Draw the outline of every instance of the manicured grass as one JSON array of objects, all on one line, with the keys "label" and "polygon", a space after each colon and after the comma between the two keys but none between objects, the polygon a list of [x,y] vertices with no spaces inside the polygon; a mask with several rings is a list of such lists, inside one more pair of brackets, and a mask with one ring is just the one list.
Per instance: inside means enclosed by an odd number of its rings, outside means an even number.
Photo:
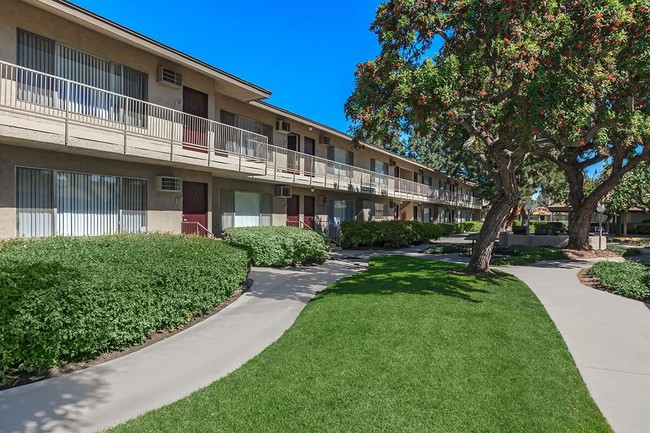
[{"label": "manicured grass", "polygon": [[54,238],[12,241],[0,243],[0,382],[17,373],[36,373],[57,365],[62,361],[80,361],[90,359],[104,352],[123,349],[143,342],[147,335],[159,330],[181,326],[193,317],[216,306],[231,295],[247,277],[249,261],[246,251],[206,238],[151,234],[80,238]]},{"label": "manicured grass", "polygon": [[647,302],[650,302],[650,267],[642,263],[631,261],[623,262],[600,262],[595,264],[587,273],[599,279],[602,286],[609,291],[627,297]]},{"label": "manicured grass", "polygon": [[567,258],[566,254],[559,248],[547,247],[533,247],[511,246],[506,248],[495,248],[494,252],[495,254],[492,263],[495,265],[524,265],[537,262],[551,260],[561,260]]},{"label": "manicured grass", "polygon": [[114,428],[115,432],[390,432],[611,432],[609,427],[589,395],[559,333],[531,290],[513,276],[489,279],[454,273],[462,269],[460,265],[400,256],[374,258],[368,270],[333,285],[308,304],[295,323],[279,340],[237,371],[182,400]]}]

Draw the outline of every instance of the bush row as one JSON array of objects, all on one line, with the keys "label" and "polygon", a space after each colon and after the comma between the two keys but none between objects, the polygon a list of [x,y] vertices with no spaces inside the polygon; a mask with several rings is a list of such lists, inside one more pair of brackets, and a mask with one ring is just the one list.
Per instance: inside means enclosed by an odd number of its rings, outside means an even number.
[{"label": "bush row", "polygon": [[633,261],[617,262],[597,262],[587,273],[599,279],[602,286],[612,292],[627,297],[647,302],[650,302],[650,268],[645,264]]},{"label": "bush row", "polygon": [[483,222],[479,221],[468,221],[470,222],[456,223],[445,223],[437,224],[441,227],[444,236],[452,234],[460,234],[470,232],[477,232],[481,230]]},{"label": "bush row", "polygon": [[225,230],[225,238],[233,245],[245,248],[249,251],[252,262],[255,266],[282,266],[300,263],[304,264],[325,261],[328,257],[329,249],[329,243],[324,236],[314,231],[295,227],[275,226],[231,228]]},{"label": "bush row", "polygon": [[341,225],[341,247],[346,248],[373,247],[396,248],[425,243],[435,239],[439,239],[444,233],[442,225],[416,221],[396,220],[390,220],[388,221],[373,221],[369,222],[355,221],[343,222]]},{"label": "bush row", "polygon": [[56,238],[8,241],[0,244],[0,380],[18,372],[40,372],[65,361],[74,362],[93,358],[104,352],[118,350],[142,343],[148,335],[161,330],[181,326],[194,316],[210,310],[226,299],[245,281],[250,263],[246,251],[212,239],[156,234],[80,238]]},{"label": "bush row", "polygon": [[628,234],[650,234],[650,224],[628,224],[628,226],[627,230]]}]

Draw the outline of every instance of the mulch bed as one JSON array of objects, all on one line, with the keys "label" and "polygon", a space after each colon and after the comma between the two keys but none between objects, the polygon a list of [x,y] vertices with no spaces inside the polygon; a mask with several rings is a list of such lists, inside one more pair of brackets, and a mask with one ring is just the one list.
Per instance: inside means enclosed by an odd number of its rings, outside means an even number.
[{"label": "mulch bed", "polygon": [[564,249],[563,251],[566,253],[567,257],[571,259],[578,260],[588,258],[600,258],[621,257],[621,255],[607,250],[578,250]]},{"label": "mulch bed", "polygon": [[140,345],[135,346],[119,351],[105,353],[92,360],[82,362],[70,363],[65,362],[60,365],[40,374],[22,374],[15,376],[11,382],[0,386],[0,390],[11,388],[24,385],[46,379],[60,376],[89,368],[124,356],[138,351],[179,333],[213,316],[237,300],[247,289],[245,286],[236,291],[226,300],[213,309],[200,316],[195,316],[183,326],[172,330],[163,330],[149,336],[145,342]]}]

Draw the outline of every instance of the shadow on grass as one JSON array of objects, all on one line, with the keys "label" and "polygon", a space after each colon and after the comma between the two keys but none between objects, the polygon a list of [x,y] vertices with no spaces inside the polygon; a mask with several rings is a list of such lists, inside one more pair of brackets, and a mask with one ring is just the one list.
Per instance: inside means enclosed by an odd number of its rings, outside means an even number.
[{"label": "shadow on grass", "polygon": [[438,295],[447,296],[470,302],[478,303],[483,302],[472,295],[490,293],[489,286],[498,285],[498,279],[490,277],[477,277],[460,273],[466,266],[454,263],[401,256],[383,256],[372,260],[367,271],[351,278],[340,281],[333,287],[326,289],[315,301],[333,295],[381,295],[410,294],[423,296],[432,295]]}]

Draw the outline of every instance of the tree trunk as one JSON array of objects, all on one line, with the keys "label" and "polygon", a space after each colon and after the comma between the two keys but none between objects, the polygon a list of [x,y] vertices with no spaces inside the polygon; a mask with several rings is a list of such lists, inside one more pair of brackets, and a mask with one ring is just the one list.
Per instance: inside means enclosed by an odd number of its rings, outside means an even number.
[{"label": "tree trunk", "polygon": [[497,196],[496,200],[492,203],[473,249],[472,254],[467,270],[467,273],[484,275],[491,274],[490,267],[490,261],[492,254],[494,243],[498,235],[502,224],[519,200],[518,194],[512,195],[506,195],[502,192]]},{"label": "tree trunk", "polygon": [[521,203],[517,203],[513,208],[511,213],[510,214],[504,221],[501,228],[502,231],[506,231],[510,229],[512,226],[514,222],[520,214],[524,207]]},{"label": "tree trunk", "polygon": [[591,224],[591,220],[594,212],[595,205],[591,206],[584,203],[584,204],[571,212],[569,218],[569,240],[568,247],[572,249],[581,250],[591,250],[591,246],[589,243],[589,236]]}]

